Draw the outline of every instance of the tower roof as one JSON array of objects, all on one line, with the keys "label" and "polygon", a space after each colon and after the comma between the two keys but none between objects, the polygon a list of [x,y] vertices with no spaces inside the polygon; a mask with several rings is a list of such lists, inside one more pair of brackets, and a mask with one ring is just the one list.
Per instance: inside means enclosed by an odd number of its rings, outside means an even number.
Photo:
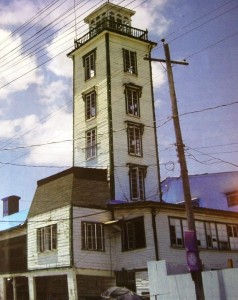
[{"label": "tower roof", "polygon": [[133,16],[135,13],[135,11],[125,8],[121,6],[116,5],[109,2],[106,2],[96,9],[85,18],[84,21],[86,23],[88,23],[93,19],[105,12],[109,13],[109,12],[113,11],[115,13],[121,13],[125,14],[129,17]]}]

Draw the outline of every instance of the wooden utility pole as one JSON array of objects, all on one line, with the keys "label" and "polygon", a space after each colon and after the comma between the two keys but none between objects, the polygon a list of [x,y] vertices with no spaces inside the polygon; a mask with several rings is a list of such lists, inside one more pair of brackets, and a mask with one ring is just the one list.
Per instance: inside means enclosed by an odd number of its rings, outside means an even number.
[{"label": "wooden utility pole", "polygon": [[[189,180],[187,167],[184,150],[184,146],[181,132],[177,102],[173,76],[172,66],[171,63],[175,64],[188,65],[188,63],[184,61],[175,61],[171,60],[170,55],[169,45],[162,40],[164,48],[165,59],[154,59],[152,58],[149,60],[154,61],[162,62],[166,63],[167,70],[167,74],[169,86],[172,110],[172,115],[175,133],[176,139],[176,146],[180,165],[182,182],[184,195],[185,204],[187,219],[188,226],[188,230],[194,231],[195,235],[195,246],[199,262],[200,262],[199,253],[197,243],[195,223],[193,210]],[[196,296],[197,300],[203,300],[205,299],[203,287],[202,280],[201,270],[197,271],[191,271],[191,275],[195,285]]]}]

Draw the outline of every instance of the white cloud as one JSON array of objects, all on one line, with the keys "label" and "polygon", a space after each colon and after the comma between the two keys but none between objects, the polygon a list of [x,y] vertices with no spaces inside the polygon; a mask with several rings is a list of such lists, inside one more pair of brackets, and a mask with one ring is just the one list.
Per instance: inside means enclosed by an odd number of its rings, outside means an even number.
[{"label": "white cloud", "polygon": [[[24,140],[24,144],[43,144],[47,143],[49,144],[44,146],[38,147],[32,147],[30,153],[26,159],[27,164],[47,165],[62,166],[72,166],[72,141],[68,142],[63,142],[66,140],[72,139],[72,115],[64,111],[60,111],[44,123],[38,123],[36,129],[25,136]],[[51,143],[57,141],[61,143]]]},{"label": "white cloud", "polygon": [[[63,110],[60,110],[43,123],[40,120],[36,115],[31,115],[13,120],[8,120],[0,121],[0,138],[5,139],[9,139],[9,143],[14,140],[14,143],[9,144],[8,148],[14,148],[18,146],[22,146],[26,147],[29,146],[27,154],[25,157],[25,163],[32,165],[37,165],[72,166],[72,141],[64,142],[66,140],[72,140],[72,114],[68,113]],[[47,144],[43,146],[34,146],[32,145]],[[57,143],[50,144],[53,142],[61,142]]]},{"label": "white cloud", "polygon": [[169,2],[168,0],[150,0],[152,1],[147,1],[142,5],[137,6],[135,10],[136,14],[132,17],[132,21],[133,27],[136,27],[142,29],[148,29],[150,33],[159,34],[157,35],[162,36],[167,31],[170,24],[171,24],[171,20],[167,19],[163,14],[163,10]]},{"label": "white cloud", "polygon": [[[0,36],[2,37],[2,41],[8,40],[7,46],[0,49],[0,55],[1,59],[0,68],[0,98],[6,98],[10,94],[20,91],[26,90],[31,84],[36,84],[41,83],[43,78],[40,71],[37,68],[37,62],[35,56],[23,56],[22,50],[21,37],[17,36],[12,37],[10,31],[0,29]],[[28,72],[29,74],[23,75]],[[33,70],[30,72],[28,71]]]},{"label": "white cloud", "polygon": [[27,131],[35,125],[38,118],[34,115],[29,115],[23,118],[18,118],[14,120],[1,120],[0,123],[0,127],[1,129],[0,134],[0,138],[2,138],[6,139],[12,138],[19,132],[23,133]]},{"label": "white cloud", "polygon": [[[53,111],[54,107],[56,109],[58,108],[60,103],[67,102],[72,99],[72,86],[66,83],[68,82],[62,80],[58,80],[56,81],[48,82],[44,82],[44,84],[38,86],[38,94],[40,101],[41,104],[44,105],[44,109]],[[66,100],[65,97],[66,93],[68,98]]]},{"label": "white cloud", "polygon": [[166,81],[166,73],[164,69],[160,63],[156,62],[152,62],[152,68],[153,82],[153,86],[155,90],[159,89]]},{"label": "white cloud", "polygon": [[74,39],[75,35],[74,32],[70,32],[66,31],[62,32],[60,31],[51,42],[48,46],[47,48],[48,56],[53,59],[48,63],[47,68],[52,72],[58,76],[71,77],[73,76],[73,65],[72,60],[65,55],[72,50],[74,46]]},{"label": "white cloud", "polygon": [[14,0],[16,1],[11,1],[7,2],[4,4],[1,3],[0,17],[0,26],[18,25],[22,24],[29,19],[29,16],[33,16],[37,11],[39,7],[36,2],[38,1],[18,0]]}]

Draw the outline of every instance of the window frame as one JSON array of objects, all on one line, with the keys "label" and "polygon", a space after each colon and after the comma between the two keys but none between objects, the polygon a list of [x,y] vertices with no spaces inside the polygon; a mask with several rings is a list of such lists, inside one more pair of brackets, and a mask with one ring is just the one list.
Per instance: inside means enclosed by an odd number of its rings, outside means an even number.
[{"label": "window frame", "polygon": [[92,119],[96,118],[97,114],[97,95],[95,90],[92,91],[87,93],[88,94],[83,95],[83,98],[85,102],[85,120],[88,121]]},{"label": "window frame", "polygon": [[128,154],[132,156],[141,157],[143,157],[143,148],[142,137],[144,130],[144,125],[138,123],[130,122],[126,121],[127,125],[127,130],[128,148]]},{"label": "window frame", "polygon": [[98,251],[101,252],[105,251],[105,240],[104,227],[102,223],[83,221],[81,222],[81,226],[82,236],[81,234],[82,240],[81,238],[82,246],[82,250],[94,251]]},{"label": "window frame", "polygon": [[41,253],[48,252],[56,251],[58,247],[57,225],[57,223],[49,225],[43,227],[37,228],[37,252]]},{"label": "window frame", "polygon": [[139,249],[146,248],[146,238],[145,231],[144,216],[140,217],[139,217],[123,221],[122,226],[121,238],[122,252],[129,251],[131,251]]},{"label": "window frame", "polygon": [[131,51],[123,48],[123,60],[124,72],[135,75],[138,75],[137,62],[137,53],[135,51]]},{"label": "window frame", "polygon": [[125,91],[126,109],[126,113],[130,116],[138,118],[140,118],[140,100],[142,93],[142,87],[131,83],[132,84],[125,84]]},{"label": "window frame", "polygon": [[89,160],[94,158],[97,157],[97,127],[90,129],[85,132],[85,141],[86,145],[85,146],[86,160]]},{"label": "window frame", "polygon": [[225,194],[227,199],[227,203],[228,207],[237,206],[238,204],[238,192],[236,189],[235,191],[229,192],[228,192]]},{"label": "window frame", "polygon": [[96,49],[94,49],[88,53],[87,54],[83,56],[83,60],[84,74],[85,81],[86,81],[90,79],[95,77],[96,75]]},{"label": "window frame", "polygon": [[[195,224],[196,228],[198,244],[199,249],[209,250],[216,251],[214,250],[221,251],[238,251],[238,224],[226,223],[215,222],[200,220],[195,220]],[[180,248],[184,248],[184,231],[187,225],[182,225],[182,222],[187,219],[170,216],[168,216],[169,227],[170,237],[170,243],[171,247]],[[176,235],[176,231],[174,231],[172,220],[177,220],[177,224],[179,222],[180,229],[177,232],[181,232],[182,240],[181,244],[179,245],[174,242]],[[203,228],[202,232],[198,232],[198,224],[203,224]],[[232,230],[228,231],[231,226]]]},{"label": "window frame", "polygon": [[144,201],[145,199],[145,185],[146,171],[147,167],[143,166],[135,165],[130,165],[129,168],[129,177],[130,193],[130,197],[131,201]]}]

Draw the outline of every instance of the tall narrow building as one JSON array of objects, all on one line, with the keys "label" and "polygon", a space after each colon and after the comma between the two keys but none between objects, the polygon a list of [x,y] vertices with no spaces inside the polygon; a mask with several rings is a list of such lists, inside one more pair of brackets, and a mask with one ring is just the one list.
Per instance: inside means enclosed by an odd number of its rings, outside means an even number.
[{"label": "tall narrow building", "polygon": [[73,154],[74,166],[104,168],[108,169],[108,180],[110,184],[111,200],[130,201],[159,200],[159,164],[158,159],[155,115],[153,99],[152,74],[150,61],[143,59],[150,56],[152,48],[157,44],[148,40],[148,32],[143,30],[132,27],[131,17],[136,13],[129,9],[107,2],[88,15],[84,20],[89,26],[89,30],[86,34],[75,41],[75,49],[67,55],[73,59],[73,88],[74,92],[73,129],[74,135]]}]

